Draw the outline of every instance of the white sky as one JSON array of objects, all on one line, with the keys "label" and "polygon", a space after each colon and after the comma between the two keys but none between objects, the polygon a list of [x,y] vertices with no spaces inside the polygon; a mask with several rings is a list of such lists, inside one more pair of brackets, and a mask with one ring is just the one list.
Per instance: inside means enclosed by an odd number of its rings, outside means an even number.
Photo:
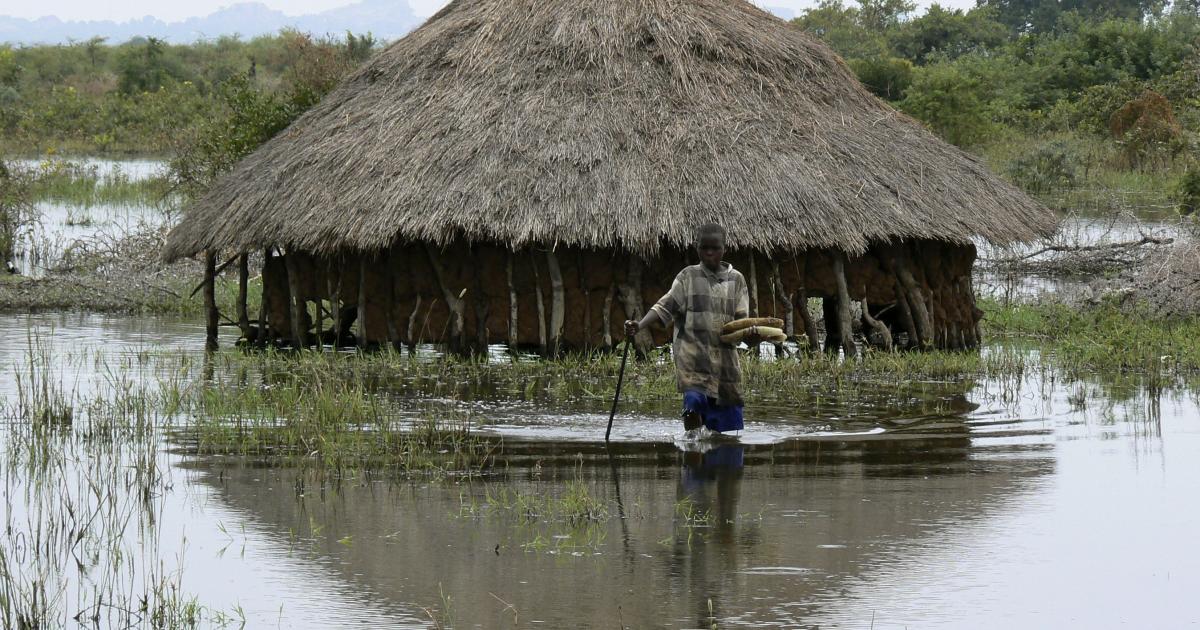
[{"label": "white sky", "polygon": [[[222,7],[237,3],[231,0],[126,0],[0,0],[0,15],[28,18],[55,16],[65,20],[109,20],[124,21],[149,15],[169,22],[208,14]],[[292,15],[308,14],[352,3],[356,0],[253,0]],[[755,0],[761,5],[789,8],[797,12],[816,4],[816,0]],[[428,16],[445,4],[447,0],[409,0],[417,16]],[[968,8],[975,5],[975,0],[941,0],[940,4],[947,7]],[[930,0],[917,0],[922,7],[930,5]]]}]

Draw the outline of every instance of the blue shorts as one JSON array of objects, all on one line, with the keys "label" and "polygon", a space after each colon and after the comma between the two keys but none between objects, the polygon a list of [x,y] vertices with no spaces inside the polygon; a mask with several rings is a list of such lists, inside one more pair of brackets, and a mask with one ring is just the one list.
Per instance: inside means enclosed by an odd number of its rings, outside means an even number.
[{"label": "blue shorts", "polygon": [[684,412],[697,412],[703,420],[705,427],[712,431],[721,432],[738,431],[744,428],[743,405],[733,405],[725,406],[719,405],[715,399],[707,396],[702,392],[694,390],[689,390],[684,393],[683,402]]}]

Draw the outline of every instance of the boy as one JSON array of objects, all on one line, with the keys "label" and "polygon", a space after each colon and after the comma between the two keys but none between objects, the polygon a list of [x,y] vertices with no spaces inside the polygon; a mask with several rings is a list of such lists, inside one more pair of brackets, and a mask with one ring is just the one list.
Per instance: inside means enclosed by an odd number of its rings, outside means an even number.
[{"label": "boy", "polygon": [[652,324],[675,324],[672,351],[676,368],[678,389],[684,396],[683,420],[686,430],[692,430],[702,424],[712,431],[723,432],[743,429],[743,403],[740,391],[741,374],[736,348],[720,341],[721,326],[731,321],[747,317],[749,304],[748,287],[745,278],[723,259],[727,233],[721,225],[710,223],[700,227],[697,233],[696,250],[701,263],[687,267],[677,275],[669,291],[638,321],[625,321],[625,333],[631,337]]}]

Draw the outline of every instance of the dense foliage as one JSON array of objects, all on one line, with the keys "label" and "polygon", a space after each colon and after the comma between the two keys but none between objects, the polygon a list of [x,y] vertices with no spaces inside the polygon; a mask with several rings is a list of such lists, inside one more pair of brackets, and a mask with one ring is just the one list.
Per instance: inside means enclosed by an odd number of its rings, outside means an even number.
[{"label": "dense foliage", "polygon": [[[29,178],[19,167],[0,160],[0,265],[8,264],[13,259],[15,242],[22,236],[22,231],[28,228],[31,220],[32,212]],[[7,273],[7,270],[0,270],[0,273]]]},{"label": "dense foliage", "polygon": [[1182,178],[1195,158],[1197,132],[1200,128],[1200,13],[1197,0],[1180,0],[1172,4],[1151,0],[980,0],[972,10],[954,10],[935,5],[917,15],[914,4],[903,0],[825,0],[793,22],[821,38],[846,59],[867,88],[927,125],[946,140],[987,156],[995,167],[1032,192],[1044,193],[1071,188],[1082,182],[1084,174],[1106,173],[1123,182],[1120,173],[1139,173],[1161,189],[1159,178]]},{"label": "dense foliage", "polygon": [[[1153,180],[1164,196],[1192,167],[1200,118],[1200,0],[982,0],[971,10],[948,9],[936,4],[920,13],[912,0],[824,0],[793,21],[838,51],[869,89],[950,141],[986,157],[995,168],[1036,193],[1071,188],[1099,172],[1138,173]],[[174,171],[186,192],[195,193],[246,153],[286,126],[378,48],[371,36],[320,40],[287,30],[275,36],[243,40],[230,36],[181,46],[146,37],[114,45],[99,38],[58,46],[0,47],[0,155],[40,155],[52,152],[98,154],[138,153],[173,156]]]},{"label": "dense foliage", "polygon": [[[238,123],[264,116],[263,126],[276,131],[326,93],[344,74],[373,53],[378,44],[370,35],[318,40],[300,32],[284,31],[278,35],[245,41],[233,36],[186,45],[172,45],[153,38],[140,38],[112,46],[100,38],[66,45],[0,48],[0,152],[11,155],[37,155],[55,152],[97,154],[170,154],[177,150],[182,130],[193,130],[186,137],[193,141],[199,129],[231,129],[241,137],[231,142],[258,144],[271,133],[228,126],[240,106],[258,107],[258,114],[241,112]],[[268,113],[274,107],[288,111]]]}]

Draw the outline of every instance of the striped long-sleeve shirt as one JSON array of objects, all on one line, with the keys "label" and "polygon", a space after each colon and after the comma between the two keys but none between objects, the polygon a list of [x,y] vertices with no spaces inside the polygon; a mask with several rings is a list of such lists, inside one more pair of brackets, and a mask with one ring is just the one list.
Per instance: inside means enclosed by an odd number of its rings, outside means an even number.
[{"label": "striped long-sleeve shirt", "polygon": [[696,390],[716,399],[721,405],[742,404],[740,389],[741,375],[736,348],[720,341],[720,332],[723,325],[736,319],[747,317],[749,308],[748,288],[745,278],[728,263],[722,262],[720,270],[714,273],[701,264],[686,267],[676,277],[669,291],[651,308],[665,324],[674,323],[673,351],[679,391]]}]

